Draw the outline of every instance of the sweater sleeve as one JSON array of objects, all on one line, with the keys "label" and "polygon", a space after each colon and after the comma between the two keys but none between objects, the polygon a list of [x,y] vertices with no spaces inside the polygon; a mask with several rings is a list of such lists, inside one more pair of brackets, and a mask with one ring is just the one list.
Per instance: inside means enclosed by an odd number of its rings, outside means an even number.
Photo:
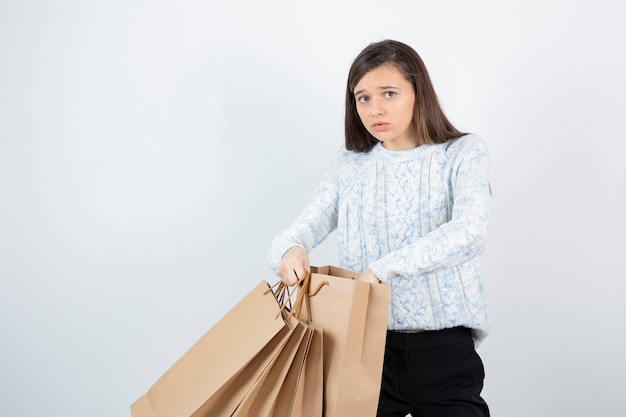
[{"label": "sweater sleeve", "polygon": [[338,188],[336,176],[336,164],[324,178],[303,210],[292,224],[273,239],[266,253],[266,259],[270,268],[275,271],[279,264],[285,252],[293,246],[300,246],[308,253],[315,247],[324,241],[337,226],[338,206]]},{"label": "sweater sleeve", "polygon": [[468,261],[482,253],[486,245],[489,205],[491,196],[488,178],[488,153],[486,145],[483,140],[475,136],[460,139],[451,144],[448,150],[452,165],[450,182],[453,196],[452,211],[450,220],[411,244],[389,253],[369,266],[381,281],[387,281],[395,277],[408,278],[449,268]]}]

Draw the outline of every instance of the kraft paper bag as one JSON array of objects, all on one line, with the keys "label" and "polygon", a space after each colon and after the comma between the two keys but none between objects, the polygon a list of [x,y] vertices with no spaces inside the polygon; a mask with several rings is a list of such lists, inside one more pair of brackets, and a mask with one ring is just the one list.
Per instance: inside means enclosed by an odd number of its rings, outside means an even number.
[{"label": "kraft paper bag", "polygon": [[310,323],[323,329],[324,341],[323,361],[324,365],[324,417],[375,417],[379,400],[388,319],[389,297],[389,286],[383,283],[374,284],[358,281],[359,274],[332,266],[312,267],[310,282],[311,288],[321,288],[316,295],[308,298],[310,306]]},{"label": "kraft paper bag", "polygon": [[273,408],[268,417],[322,417],[323,407],[323,362],[322,349],[323,333],[321,329],[307,324],[308,337],[306,345],[300,347],[304,348],[302,356],[298,356],[293,362],[277,397]]},{"label": "kraft paper bag", "polygon": [[320,327],[311,326],[314,328],[308,352],[307,353],[301,375],[297,385],[291,410],[290,417],[321,417],[323,414],[323,331]]},{"label": "kraft paper bag", "polygon": [[[131,405],[131,417],[205,417],[207,410],[219,400],[219,394],[238,381],[244,385],[238,387],[239,392],[245,393],[266,367],[269,362],[284,343],[291,330],[283,315],[279,311],[279,305],[267,282],[262,281],[206,333],[149,388],[148,392]],[[238,374],[246,377],[237,378]]]},{"label": "kraft paper bag", "polygon": [[276,359],[276,358],[285,346],[292,334],[292,329],[286,328],[279,332],[277,336],[257,354],[255,358],[245,366],[243,370],[234,378],[218,390],[213,397],[202,407],[208,417],[231,417],[233,413],[241,403],[245,396],[249,392],[260,377]]},{"label": "kraft paper bag", "polygon": [[281,349],[276,358],[267,368],[241,402],[239,406],[232,415],[232,417],[272,417],[277,416],[288,417],[296,386],[311,339],[311,329],[304,323],[292,317],[293,330],[285,346]]},{"label": "kraft paper bag", "polygon": [[[209,417],[242,417],[246,416],[261,417],[290,417],[295,394],[309,349],[314,328],[299,319],[302,304],[306,298],[304,292],[297,295],[295,303],[291,300],[296,293],[291,291],[280,281],[271,287],[291,330],[271,354],[263,352],[257,355],[270,360],[264,360],[262,368],[252,364],[248,365],[237,377],[237,381],[221,389],[218,393],[216,402],[207,408]],[[320,355],[318,366],[323,367]],[[323,400],[319,397],[320,407]],[[254,369],[249,373],[249,367]],[[322,390],[321,385],[317,390]],[[258,369],[262,369],[259,374]]]},{"label": "kraft paper bag", "polygon": [[[284,284],[279,283],[272,287],[277,289],[276,297],[282,308],[286,308],[285,312],[291,326],[294,330],[291,340],[278,354],[278,358],[270,364],[234,413],[232,417],[322,417],[323,413],[323,330],[302,319],[304,309],[308,309],[308,298],[318,292],[309,290],[310,275],[306,276],[291,293]],[[297,297],[292,304],[291,299],[297,292]]]}]

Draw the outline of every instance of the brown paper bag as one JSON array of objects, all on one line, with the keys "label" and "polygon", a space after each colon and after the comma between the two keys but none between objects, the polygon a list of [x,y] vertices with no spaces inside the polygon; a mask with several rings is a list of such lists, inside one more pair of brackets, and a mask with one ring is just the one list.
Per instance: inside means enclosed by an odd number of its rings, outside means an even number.
[{"label": "brown paper bag", "polygon": [[241,403],[244,398],[261,376],[272,364],[285,346],[292,334],[293,330],[288,327],[280,331],[278,335],[274,337],[252,361],[246,365],[242,371],[218,390],[205,404],[202,409],[206,412],[206,417],[231,417],[233,413]]},{"label": "brown paper bag", "polygon": [[331,266],[312,267],[310,288],[318,288],[325,280],[329,284],[322,287],[318,294],[309,298],[311,318],[311,323],[322,328],[324,333],[324,417],[344,417],[349,416],[372,417],[376,415],[382,377],[382,370],[388,320],[389,288],[386,284],[371,284],[355,280],[360,275],[347,270]]},{"label": "brown paper bag", "polygon": [[275,360],[270,364],[243,399],[231,417],[268,417],[279,416],[290,417],[289,411],[295,392],[296,387],[310,343],[312,331],[306,324],[292,317],[291,324],[294,329],[287,342],[278,354]]},{"label": "brown paper bag", "polygon": [[307,353],[301,375],[297,385],[291,410],[290,417],[321,417],[323,414],[323,329],[313,326],[314,328],[309,349]]},{"label": "brown paper bag", "polygon": [[302,357],[297,358],[292,365],[279,392],[274,405],[268,417],[322,417],[323,407],[323,329],[307,324],[309,334],[308,343]]},{"label": "brown paper bag", "polygon": [[[294,329],[289,341],[255,383],[253,389],[247,394],[232,417],[290,417],[298,413],[295,408],[297,400],[301,408],[305,392],[307,400],[311,405],[312,416],[322,417],[323,399],[322,395],[323,353],[321,349],[322,331],[300,319],[303,309],[308,306],[310,275],[303,280],[299,282],[297,290],[290,293],[287,287],[279,282],[272,287],[276,292],[276,297],[288,318],[290,326]],[[310,377],[305,381],[304,373],[308,362]],[[292,304],[291,299],[297,294]]]},{"label": "brown paper bag", "polygon": [[[245,393],[283,344],[291,330],[279,310],[277,301],[266,282],[262,281],[232,309],[206,333],[149,389],[147,393],[131,405],[131,417],[204,417],[208,409],[218,401],[225,388]],[[238,378],[242,373],[247,376]],[[250,364],[255,365],[246,368]]]}]

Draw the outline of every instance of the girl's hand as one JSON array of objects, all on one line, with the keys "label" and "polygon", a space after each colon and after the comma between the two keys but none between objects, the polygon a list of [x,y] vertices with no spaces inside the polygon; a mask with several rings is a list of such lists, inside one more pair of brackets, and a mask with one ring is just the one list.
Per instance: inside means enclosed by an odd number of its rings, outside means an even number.
[{"label": "girl's hand", "polygon": [[380,281],[374,274],[372,270],[368,268],[360,277],[359,280],[371,283],[380,283]]},{"label": "girl's hand", "polygon": [[295,285],[300,279],[304,277],[305,271],[310,273],[309,255],[299,246],[294,246],[287,251],[283,256],[281,261],[276,271],[276,273],[281,279],[283,283],[289,286]]}]

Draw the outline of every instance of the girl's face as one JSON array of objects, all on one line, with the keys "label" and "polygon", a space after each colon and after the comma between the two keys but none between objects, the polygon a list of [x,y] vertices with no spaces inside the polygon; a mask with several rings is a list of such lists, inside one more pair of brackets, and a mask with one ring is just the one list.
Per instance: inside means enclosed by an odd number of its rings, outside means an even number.
[{"label": "girl's face", "polygon": [[412,122],[414,113],[415,95],[412,84],[391,64],[384,64],[366,73],[356,85],[354,90],[357,112],[365,128],[389,150],[403,150],[416,147],[419,143],[416,131]]}]

